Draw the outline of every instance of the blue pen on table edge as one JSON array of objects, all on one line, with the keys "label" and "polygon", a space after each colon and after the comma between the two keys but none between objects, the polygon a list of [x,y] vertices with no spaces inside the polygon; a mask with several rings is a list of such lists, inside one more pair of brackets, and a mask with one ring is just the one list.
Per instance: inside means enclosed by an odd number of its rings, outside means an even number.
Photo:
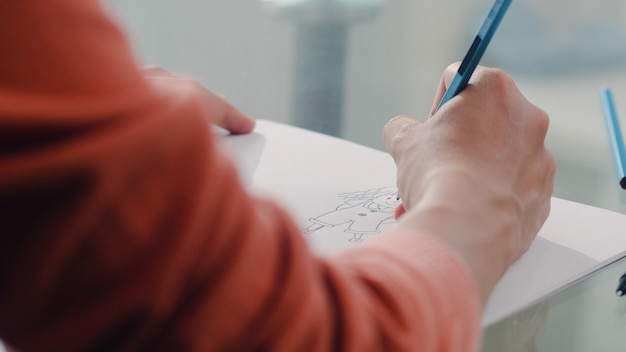
[{"label": "blue pen on table edge", "polygon": [[[626,189],[626,162],[625,158],[626,154],[620,128],[619,122],[613,97],[611,90],[607,87],[604,87],[600,93],[600,97],[605,123],[609,137],[612,152],[620,185],[624,189]],[[620,297],[626,295],[626,273],[620,277],[616,291],[616,295]]]},{"label": "blue pen on table edge", "polygon": [[495,0],[488,14],[480,28],[454,77],[438,105],[435,111],[437,111],[448,101],[465,89],[468,83],[470,78],[478,64],[502,19],[512,1],[513,0]]},{"label": "blue pen on table edge", "polygon": [[617,296],[624,296],[626,293],[626,273],[621,276],[616,292]]},{"label": "blue pen on table edge", "polygon": [[626,189],[626,153],[620,127],[612,92],[607,86],[600,91],[600,97],[605,123],[609,137],[614,162],[619,182],[622,189]]}]

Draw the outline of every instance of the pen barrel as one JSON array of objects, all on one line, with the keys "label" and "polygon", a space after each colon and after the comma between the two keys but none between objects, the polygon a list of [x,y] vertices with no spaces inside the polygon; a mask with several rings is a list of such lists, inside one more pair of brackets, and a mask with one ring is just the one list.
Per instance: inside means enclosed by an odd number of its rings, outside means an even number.
[{"label": "pen barrel", "polygon": [[626,189],[626,154],[619,121],[612,93],[609,88],[604,88],[600,94],[604,118],[615,166],[616,171],[620,186],[624,189]]}]

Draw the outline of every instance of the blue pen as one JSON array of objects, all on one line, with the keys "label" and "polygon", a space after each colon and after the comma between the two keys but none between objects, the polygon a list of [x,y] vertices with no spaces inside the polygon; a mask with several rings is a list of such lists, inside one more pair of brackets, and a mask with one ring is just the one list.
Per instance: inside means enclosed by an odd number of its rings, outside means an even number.
[{"label": "blue pen", "polygon": [[603,88],[600,93],[600,98],[602,106],[603,114],[609,138],[614,161],[620,186],[624,189],[626,189],[626,155],[619,122],[612,94],[611,90],[608,88]]},{"label": "blue pen", "polygon": [[483,23],[471,46],[463,60],[455,76],[447,89],[438,106],[436,112],[444,104],[462,91],[467,85],[471,76],[478,64],[502,19],[512,1],[513,0],[496,0],[492,6],[491,9]]},{"label": "blue pen", "polygon": [[617,295],[620,296],[620,297],[625,295],[626,293],[626,273],[624,274],[623,274],[619,280],[618,286],[616,292]]}]

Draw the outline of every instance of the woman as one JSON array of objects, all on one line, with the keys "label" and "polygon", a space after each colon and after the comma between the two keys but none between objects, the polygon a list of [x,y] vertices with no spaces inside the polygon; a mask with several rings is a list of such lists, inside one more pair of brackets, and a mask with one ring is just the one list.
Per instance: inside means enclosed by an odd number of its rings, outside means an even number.
[{"label": "woman", "polygon": [[[217,150],[206,120],[237,134],[251,132],[255,121],[194,81],[177,77],[161,69],[140,70],[123,35],[94,0],[11,0],[0,3],[0,206],[1,251],[0,300],[0,337],[19,351],[57,350],[156,351],[262,350],[283,351],[373,350],[472,351],[480,347],[480,313],[494,286],[509,265],[527,249],[548,215],[555,163],[543,144],[549,121],[545,113],[524,99],[509,77],[500,70],[478,68],[469,87],[424,122],[405,116],[395,117],[383,128],[385,142],[398,167],[398,187],[403,203],[397,210],[398,225],[388,234],[348,252],[328,258],[313,257],[287,213],[269,200],[251,197],[239,184],[231,162]],[[455,71],[453,66],[445,71],[435,99],[435,107]]]}]

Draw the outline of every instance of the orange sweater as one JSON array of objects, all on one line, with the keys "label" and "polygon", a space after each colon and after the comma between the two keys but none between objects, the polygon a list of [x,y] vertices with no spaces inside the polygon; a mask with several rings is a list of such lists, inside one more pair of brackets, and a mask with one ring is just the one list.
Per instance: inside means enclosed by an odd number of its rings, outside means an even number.
[{"label": "orange sweater", "polygon": [[480,303],[469,273],[449,249],[429,236],[411,233],[388,234],[353,251],[326,259],[310,255],[301,234],[284,212],[270,201],[250,197],[238,183],[232,163],[216,150],[203,108],[195,95],[182,87],[154,87],[143,78],[120,30],[108,19],[95,0],[6,0],[0,2],[0,338],[21,351],[193,351],[230,350],[319,351],[342,350],[473,351],[480,343]]}]

